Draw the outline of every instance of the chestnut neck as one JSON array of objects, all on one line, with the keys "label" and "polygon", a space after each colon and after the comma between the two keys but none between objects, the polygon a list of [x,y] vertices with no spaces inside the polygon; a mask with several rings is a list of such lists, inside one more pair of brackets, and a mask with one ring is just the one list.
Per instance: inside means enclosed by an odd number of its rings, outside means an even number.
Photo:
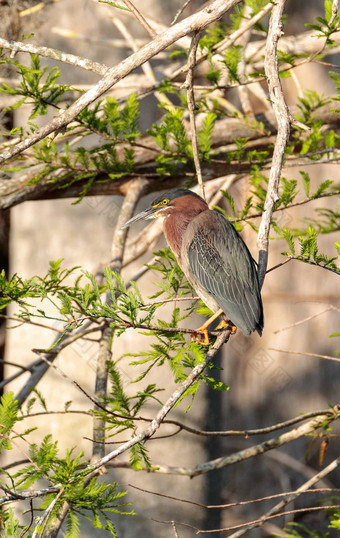
[{"label": "chestnut neck", "polygon": [[199,214],[204,211],[208,210],[207,204],[199,198],[191,197],[189,201],[187,195],[176,199],[176,205],[172,207],[167,211],[165,211],[164,232],[167,242],[177,258],[179,263],[181,263],[181,249],[183,236],[190,222]]}]

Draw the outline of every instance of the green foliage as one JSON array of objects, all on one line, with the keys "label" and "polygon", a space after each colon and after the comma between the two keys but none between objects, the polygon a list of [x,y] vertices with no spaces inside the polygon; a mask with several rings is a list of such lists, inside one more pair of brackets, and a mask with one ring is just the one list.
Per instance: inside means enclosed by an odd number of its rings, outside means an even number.
[{"label": "green foliage", "polygon": [[300,111],[300,115],[297,116],[297,119],[305,124],[305,125],[312,126],[314,120],[313,116],[313,112],[314,112],[325,105],[330,101],[329,98],[325,98],[323,95],[319,95],[316,91],[312,90],[306,90],[303,97],[299,97],[298,102],[298,107]]},{"label": "green foliage", "polygon": [[229,78],[231,82],[240,82],[238,71],[239,65],[242,59],[242,51],[243,49],[241,45],[231,45],[227,50],[224,55],[224,62],[229,74]]},{"label": "green foliage", "polygon": [[[111,484],[99,483],[97,476],[87,480],[86,475],[91,471],[89,466],[84,474],[85,462],[81,451],[77,456],[73,458],[73,450],[67,450],[65,458],[60,458],[57,444],[49,433],[43,440],[40,446],[32,442],[29,447],[29,458],[31,463],[23,467],[11,476],[11,488],[17,493],[29,487],[42,478],[49,481],[50,486],[59,489],[59,495],[51,513],[51,520],[57,516],[63,504],[67,502],[70,508],[67,517],[67,536],[79,536],[79,516],[84,517],[90,521],[94,527],[109,531],[112,536],[116,536],[116,530],[109,517],[112,513],[128,515],[134,515],[133,511],[125,509],[130,504],[120,501],[126,495],[126,491],[117,491],[118,485],[115,483]],[[10,536],[20,528],[18,521],[14,517],[12,510],[7,510],[4,514],[6,536]],[[53,499],[53,494],[47,492],[39,506],[39,510],[45,510],[50,506]],[[36,527],[40,528],[39,521]]]},{"label": "green foliage", "polygon": [[192,151],[190,142],[183,121],[183,111],[179,108],[174,108],[167,111],[163,118],[162,122],[158,125],[154,124],[148,132],[163,152],[156,157],[157,169],[157,174],[174,173],[178,165],[185,163],[192,159]]},{"label": "green foliage", "polygon": [[286,241],[291,251],[282,253],[283,255],[293,257],[298,260],[310,264],[317,265],[321,267],[330,269],[336,273],[340,274],[340,267],[337,266],[336,261],[338,260],[338,256],[329,257],[328,255],[320,253],[317,242],[317,231],[312,226],[308,226],[306,232],[306,236],[299,236],[300,249],[300,253],[296,255],[296,251],[293,236],[290,230],[286,228],[282,228],[280,232],[282,236]]},{"label": "green foliage", "polygon": [[280,184],[281,193],[278,201],[275,206],[277,210],[280,206],[286,207],[293,202],[296,197],[298,193],[297,186],[298,183],[296,179],[288,180],[282,176]]},{"label": "green foliage", "polygon": [[223,40],[227,32],[227,26],[224,24],[216,24],[211,27],[208,27],[205,31],[205,33],[199,42],[199,47],[200,49],[211,53],[213,48],[221,41]]},{"label": "green foliage", "polygon": [[212,139],[212,135],[217,116],[213,113],[208,113],[203,122],[201,128],[198,132],[198,141],[203,158],[209,159],[211,150]]},{"label": "green foliage", "polygon": [[22,82],[15,88],[10,87],[7,83],[3,82],[0,88],[0,92],[10,95],[23,97],[14,105],[7,108],[15,110],[24,104],[32,104],[32,111],[29,118],[34,119],[40,115],[45,115],[48,110],[48,106],[56,106],[67,91],[73,90],[70,86],[57,84],[57,81],[60,76],[60,70],[56,67],[52,68],[48,73],[48,66],[41,68],[39,55],[31,54],[31,66],[28,67],[18,62],[8,58],[1,60],[0,63],[11,63],[17,70],[18,75],[22,77]]},{"label": "green foliage", "polygon": [[7,509],[2,509],[1,514],[1,525],[3,529],[5,538],[15,537],[20,535],[20,531],[24,530],[24,526],[20,525],[18,520],[16,517],[12,508],[5,508]]},{"label": "green foliage", "polygon": [[330,22],[332,17],[332,0],[324,0],[324,10],[325,12],[324,17],[316,17],[317,23],[309,24],[305,25],[318,32],[317,37],[326,38],[326,45],[332,47],[337,45],[331,37],[333,33],[337,32],[339,30],[340,22],[340,18],[339,14],[334,18],[333,22]]},{"label": "green foliage", "polygon": [[124,11],[130,11],[129,8],[126,7],[121,5],[122,4],[116,4],[118,3],[108,0],[99,0],[99,3],[102,3],[111,5],[111,6]]},{"label": "green foliage", "polygon": [[17,415],[18,413],[18,402],[13,399],[14,394],[10,392],[5,394],[1,397],[0,410],[0,452],[5,449],[8,450],[12,448],[9,437],[12,429],[14,425],[19,419]]},{"label": "green foliage", "polygon": [[162,281],[156,280],[154,284],[161,290],[153,294],[150,298],[154,299],[160,297],[163,293],[167,293],[167,297],[172,297],[176,296],[181,297],[190,293],[192,293],[192,289],[185,277],[183,272],[178,265],[175,256],[169,248],[167,249],[162,249],[154,253],[157,257],[156,263],[148,265],[149,268],[157,272],[162,279]]},{"label": "green foliage", "polygon": [[291,232],[288,228],[284,227],[281,229],[281,233],[283,237],[286,241],[288,245],[290,250],[289,254],[287,253],[284,254],[286,255],[295,255],[295,247],[294,240],[293,236]]}]

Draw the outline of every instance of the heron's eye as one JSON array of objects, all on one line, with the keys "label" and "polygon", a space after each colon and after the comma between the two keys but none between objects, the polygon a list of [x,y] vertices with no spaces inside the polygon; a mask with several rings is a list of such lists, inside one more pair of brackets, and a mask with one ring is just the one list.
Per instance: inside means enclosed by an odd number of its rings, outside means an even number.
[{"label": "heron's eye", "polygon": [[163,205],[167,205],[168,204],[168,200],[166,199],[165,199],[160,203]]}]

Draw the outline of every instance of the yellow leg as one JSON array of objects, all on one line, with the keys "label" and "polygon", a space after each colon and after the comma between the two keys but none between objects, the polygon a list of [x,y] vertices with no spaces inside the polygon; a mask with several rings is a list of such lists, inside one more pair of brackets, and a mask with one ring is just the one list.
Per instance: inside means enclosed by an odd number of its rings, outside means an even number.
[{"label": "yellow leg", "polygon": [[[192,340],[203,345],[209,345],[210,341],[209,340],[208,332],[208,328],[212,322],[222,314],[223,314],[223,310],[219,309],[216,313],[207,320],[203,325],[196,329],[192,336]],[[198,334],[201,333],[202,339]]]}]

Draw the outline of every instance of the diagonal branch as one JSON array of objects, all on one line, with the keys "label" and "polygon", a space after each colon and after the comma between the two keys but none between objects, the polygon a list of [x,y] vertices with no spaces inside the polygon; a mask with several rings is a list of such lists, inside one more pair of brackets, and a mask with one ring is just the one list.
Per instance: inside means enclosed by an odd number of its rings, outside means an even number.
[{"label": "diagonal branch", "polygon": [[[119,455],[125,452],[140,442],[144,442],[151,438],[158,429],[168,413],[181,398],[192,384],[197,380],[208,364],[214,357],[219,350],[229,338],[231,332],[225,332],[218,336],[215,343],[207,353],[205,360],[194,368],[188,376],[174,392],[161,409],[150,425],[138,435],[134,436],[115,450],[88,466],[89,473],[85,479],[88,484],[92,477],[97,476],[100,471],[106,464]],[[65,501],[59,513],[47,534],[48,538],[56,538],[70,507],[69,502]]]},{"label": "diagonal branch", "polygon": [[175,42],[180,38],[191,32],[196,32],[201,30],[224,15],[229,9],[240,2],[240,0],[215,0],[209,5],[197,13],[193,14],[169,29],[161,35],[124,60],[118,65],[109,69],[100,82],[82,96],[66,110],[61,113],[50,122],[14,147],[6,149],[0,156],[0,164],[17,155],[52,133],[61,129],[70,123],[83,109],[101,96],[120,80],[154,56]]},{"label": "diagonal branch", "polygon": [[148,427],[139,434],[133,437],[128,441],[124,443],[116,449],[105,456],[96,463],[89,467],[90,473],[87,478],[89,479],[97,474],[98,469],[139,443],[144,442],[154,435],[169,412],[179,401],[194,382],[198,380],[199,377],[209,363],[212,360],[223,345],[229,338],[231,332],[222,332],[217,338],[214,344],[207,353],[204,361],[196,366],[187,377],[172,394]]},{"label": "diagonal branch", "polygon": [[340,457],[334,459],[331,463],[310,479],[303,484],[293,493],[286,496],[283,500],[278,503],[271,509],[267,512],[256,522],[246,526],[246,527],[230,535],[229,534],[229,538],[238,538],[246,533],[250,530],[261,526],[272,516],[279,513],[286,505],[290,503],[315,484],[335,470],[340,464]]},{"label": "diagonal branch", "polygon": [[149,34],[151,37],[155,37],[157,34],[140,11],[138,10],[130,0],[122,0],[122,1],[129,9]]}]

